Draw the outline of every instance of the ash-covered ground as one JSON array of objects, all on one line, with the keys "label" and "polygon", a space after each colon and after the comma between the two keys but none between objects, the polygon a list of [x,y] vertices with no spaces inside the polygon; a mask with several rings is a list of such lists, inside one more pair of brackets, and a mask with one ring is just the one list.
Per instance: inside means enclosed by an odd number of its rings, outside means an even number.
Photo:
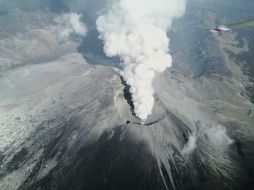
[{"label": "ash-covered ground", "polygon": [[[214,35],[207,32],[217,24],[219,16],[227,18],[228,15],[221,15],[208,5],[195,0],[194,3],[187,6],[186,15],[175,23],[174,30],[170,32],[173,57],[173,67],[157,77],[154,82],[155,92],[155,104],[152,113],[145,122],[140,121],[134,114],[129,88],[120,76],[116,58],[110,60],[104,56],[102,50],[103,45],[95,36],[93,26],[88,24],[86,34],[73,34],[69,28],[67,36],[60,32],[68,26],[59,21],[61,14],[47,10],[24,10],[22,6],[15,10],[10,6],[1,11],[0,21],[1,25],[9,21],[9,25],[0,30],[0,163],[0,189],[7,190],[85,190],[142,189],[146,190],[181,189],[252,189],[254,177],[254,132],[253,128],[254,120],[253,114],[254,110],[249,88],[252,84],[246,69],[250,63],[243,55],[250,55],[253,51],[249,37],[244,36],[244,31]],[[58,7],[53,3],[51,7]]]}]

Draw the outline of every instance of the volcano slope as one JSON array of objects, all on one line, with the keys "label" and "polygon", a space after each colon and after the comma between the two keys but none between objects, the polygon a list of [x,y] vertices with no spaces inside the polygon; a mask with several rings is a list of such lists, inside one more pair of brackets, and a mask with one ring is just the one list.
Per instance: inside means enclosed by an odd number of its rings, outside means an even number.
[{"label": "volcano slope", "polygon": [[240,72],[230,65],[233,75],[227,77],[217,76],[199,79],[188,78],[182,75],[176,70],[169,70],[157,78],[154,84],[156,91],[156,102],[152,113],[144,124],[132,113],[132,105],[127,87],[124,83],[116,70],[109,67],[88,65],[79,54],[73,53],[64,56],[54,61],[36,65],[28,65],[10,70],[1,75],[0,86],[0,127],[1,133],[0,148],[0,188],[4,190],[11,189],[65,190],[72,189],[152,189],[215,189],[242,189],[248,186],[253,178],[253,128],[253,105],[243,93],[244,89],[237,77]]}]

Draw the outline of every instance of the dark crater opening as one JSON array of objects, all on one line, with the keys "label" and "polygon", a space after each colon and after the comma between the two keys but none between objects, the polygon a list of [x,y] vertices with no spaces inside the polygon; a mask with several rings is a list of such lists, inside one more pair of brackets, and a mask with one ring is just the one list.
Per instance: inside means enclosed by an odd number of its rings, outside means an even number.
[{"label": "dark crater opening", "polygon": [[[138,118],[134,111],[134,105],[132,99],[132,97],[130,91],[131,86],[127,84],[126,81],[124,81],[123,77],[120,76],[122,85],[124,86],[123,93],[124,98],[127,102],[130,107],[131,114],[138,120],[132,120],[134,121],[127,120],[126,123],[127,124],[131,123],[134,124],[142,126],[151,126],[158,123],[164,119],[166,118],[167,114],[161,115],[160,117],[154,118],[149,118],[144,122],[141,121],[140,118]],[[157,96],[156,101],[157,104],[161,104],[161,102]],[[162,107],[165,109],[163,105]]]},{"label": "dark crater opening", "polygon": [[134,106],[131,95],[130,90],[130,86],[124,81],[123,77],[119,77],[121,78],[121,82],[124,87],[123,91],[124,97],[130,107],[131,112],[133,116],[137,117],[134,111]]},{"label": "dark crater opening", "polygon": [[165,116],[161,118],[160,118],[157,120],[145,123],[130,121],[129,120],[125,123],[127,124],[131,123],[144,126],[151,126],[158,123],[163,120],[166,116]]}]

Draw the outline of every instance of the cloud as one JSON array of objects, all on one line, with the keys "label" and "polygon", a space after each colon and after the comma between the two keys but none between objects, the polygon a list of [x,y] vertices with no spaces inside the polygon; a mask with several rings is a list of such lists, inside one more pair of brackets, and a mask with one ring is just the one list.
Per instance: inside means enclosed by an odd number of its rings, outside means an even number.
[{"label": "cloud", "polygon": [[233,140],[228,136],[226,132],[226,128],[224,126],[218,125],[207,129],[206,133],[211,144],[218,147],[224,147],[229,145],[233,143]]},{"label": "cloud", "polygon": [[[6,23],[8,21],[9,24],[1,31],[0,46],[0,74],[5,71],[14,67],[29,64],[34,64],[53,60],[67,53],[75,52],[82,38],[86,35],[86,25],[81,20],[81,15],[76,13],[60,14],[39,11],[31,12],[15,9],[2,16],[0,20],[0,24]],[[75,36],[75,38],[71,37]]]},{"label": "cloud", "polygon": [[184,155],[187,155],[191,153],[195,150],[196,146],[196,144],[197,138],[195,134],[191,135],[190,134],[188,141],[185,145],[182,151],[183,156]]},{"label": "cloud", "polygon": [[172,61],[168,46],[169,42],[167,35],[167,31],[170,30],[173,20],[178,17],[182,16],[185,10],[185,0],[131,0],[111,0],[111,5],[109,9],[97,19],[97,28],[100,33],[100,37],[104,42],[104,51],[106,55],[110,57],[119,56],[122,62],[123,68],[122,75],[127,84],[131,86],[130,91],[132,95],[132,99],[134,104],[134,109],[136,116],[145,121],[152,112],[154,101],[154,95],[153,80],[156,75],[171,67]]},{"label": "cloud", "polygon": [[77,35],[81,37],[83,37],[85,36],[87,32],[87,28],[85,24],[80,21],[82,15],[75,13],[67,13],[69,14],[64,14],[57,17],[53,20],[57,23],[59,33],[58,37],[61,41],[65,41],[66,40],[72,35]]}]

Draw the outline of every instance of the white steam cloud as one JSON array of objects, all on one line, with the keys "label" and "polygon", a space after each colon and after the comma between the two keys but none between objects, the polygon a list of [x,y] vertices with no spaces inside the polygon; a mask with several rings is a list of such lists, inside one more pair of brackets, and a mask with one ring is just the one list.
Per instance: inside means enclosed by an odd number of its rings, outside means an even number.
[{"label": "white steam cloud", "polygon": [[191,135],[190,134],[188,141],[185,145],[182,151],[182,154],[186,156],[187,155],[191,153],[195,150],[196,146],[196,144],[197,138],[195,134]]},{"label": "white steam cloud", "polygon": [[69,13],[57,17],[53,20],[57,23],[60,31],[58,37],[61,41],[64,41],[68,39],[70,35],[74,34],[80,36],[85,36],[87,32],[87,29],[84,23],[82,23],[80,19],[81,17],[82,16],[76,13]]},{"label": "white steam cloud", "polygon": [[154,96],[153,79],[155,78],[156,74],[164,71],[172,65],[172,59],[168,48],[169,40],[167,36],[167,32],[171,27],[173,19],[182,16],[185,10],[185,0],[111,0],[111,5],[108,11],[97,19],[97,28],[100,33],[100,38],[105,41],[104,48],[105,54],[110,57],[116,56],[120,56],[123,66],[122,76],[130,87],[135,113],[140,119],[145,120],[152,112],[154,101]]},{"label": "white steam cloud", "polygon": [[221,147],[225,147],[233,143],[233,140],[227,135],[226,128],[223,126],[219,125],[211,127],[207,131],[207,135],[209,139],[209,140],[214,146]]}]

